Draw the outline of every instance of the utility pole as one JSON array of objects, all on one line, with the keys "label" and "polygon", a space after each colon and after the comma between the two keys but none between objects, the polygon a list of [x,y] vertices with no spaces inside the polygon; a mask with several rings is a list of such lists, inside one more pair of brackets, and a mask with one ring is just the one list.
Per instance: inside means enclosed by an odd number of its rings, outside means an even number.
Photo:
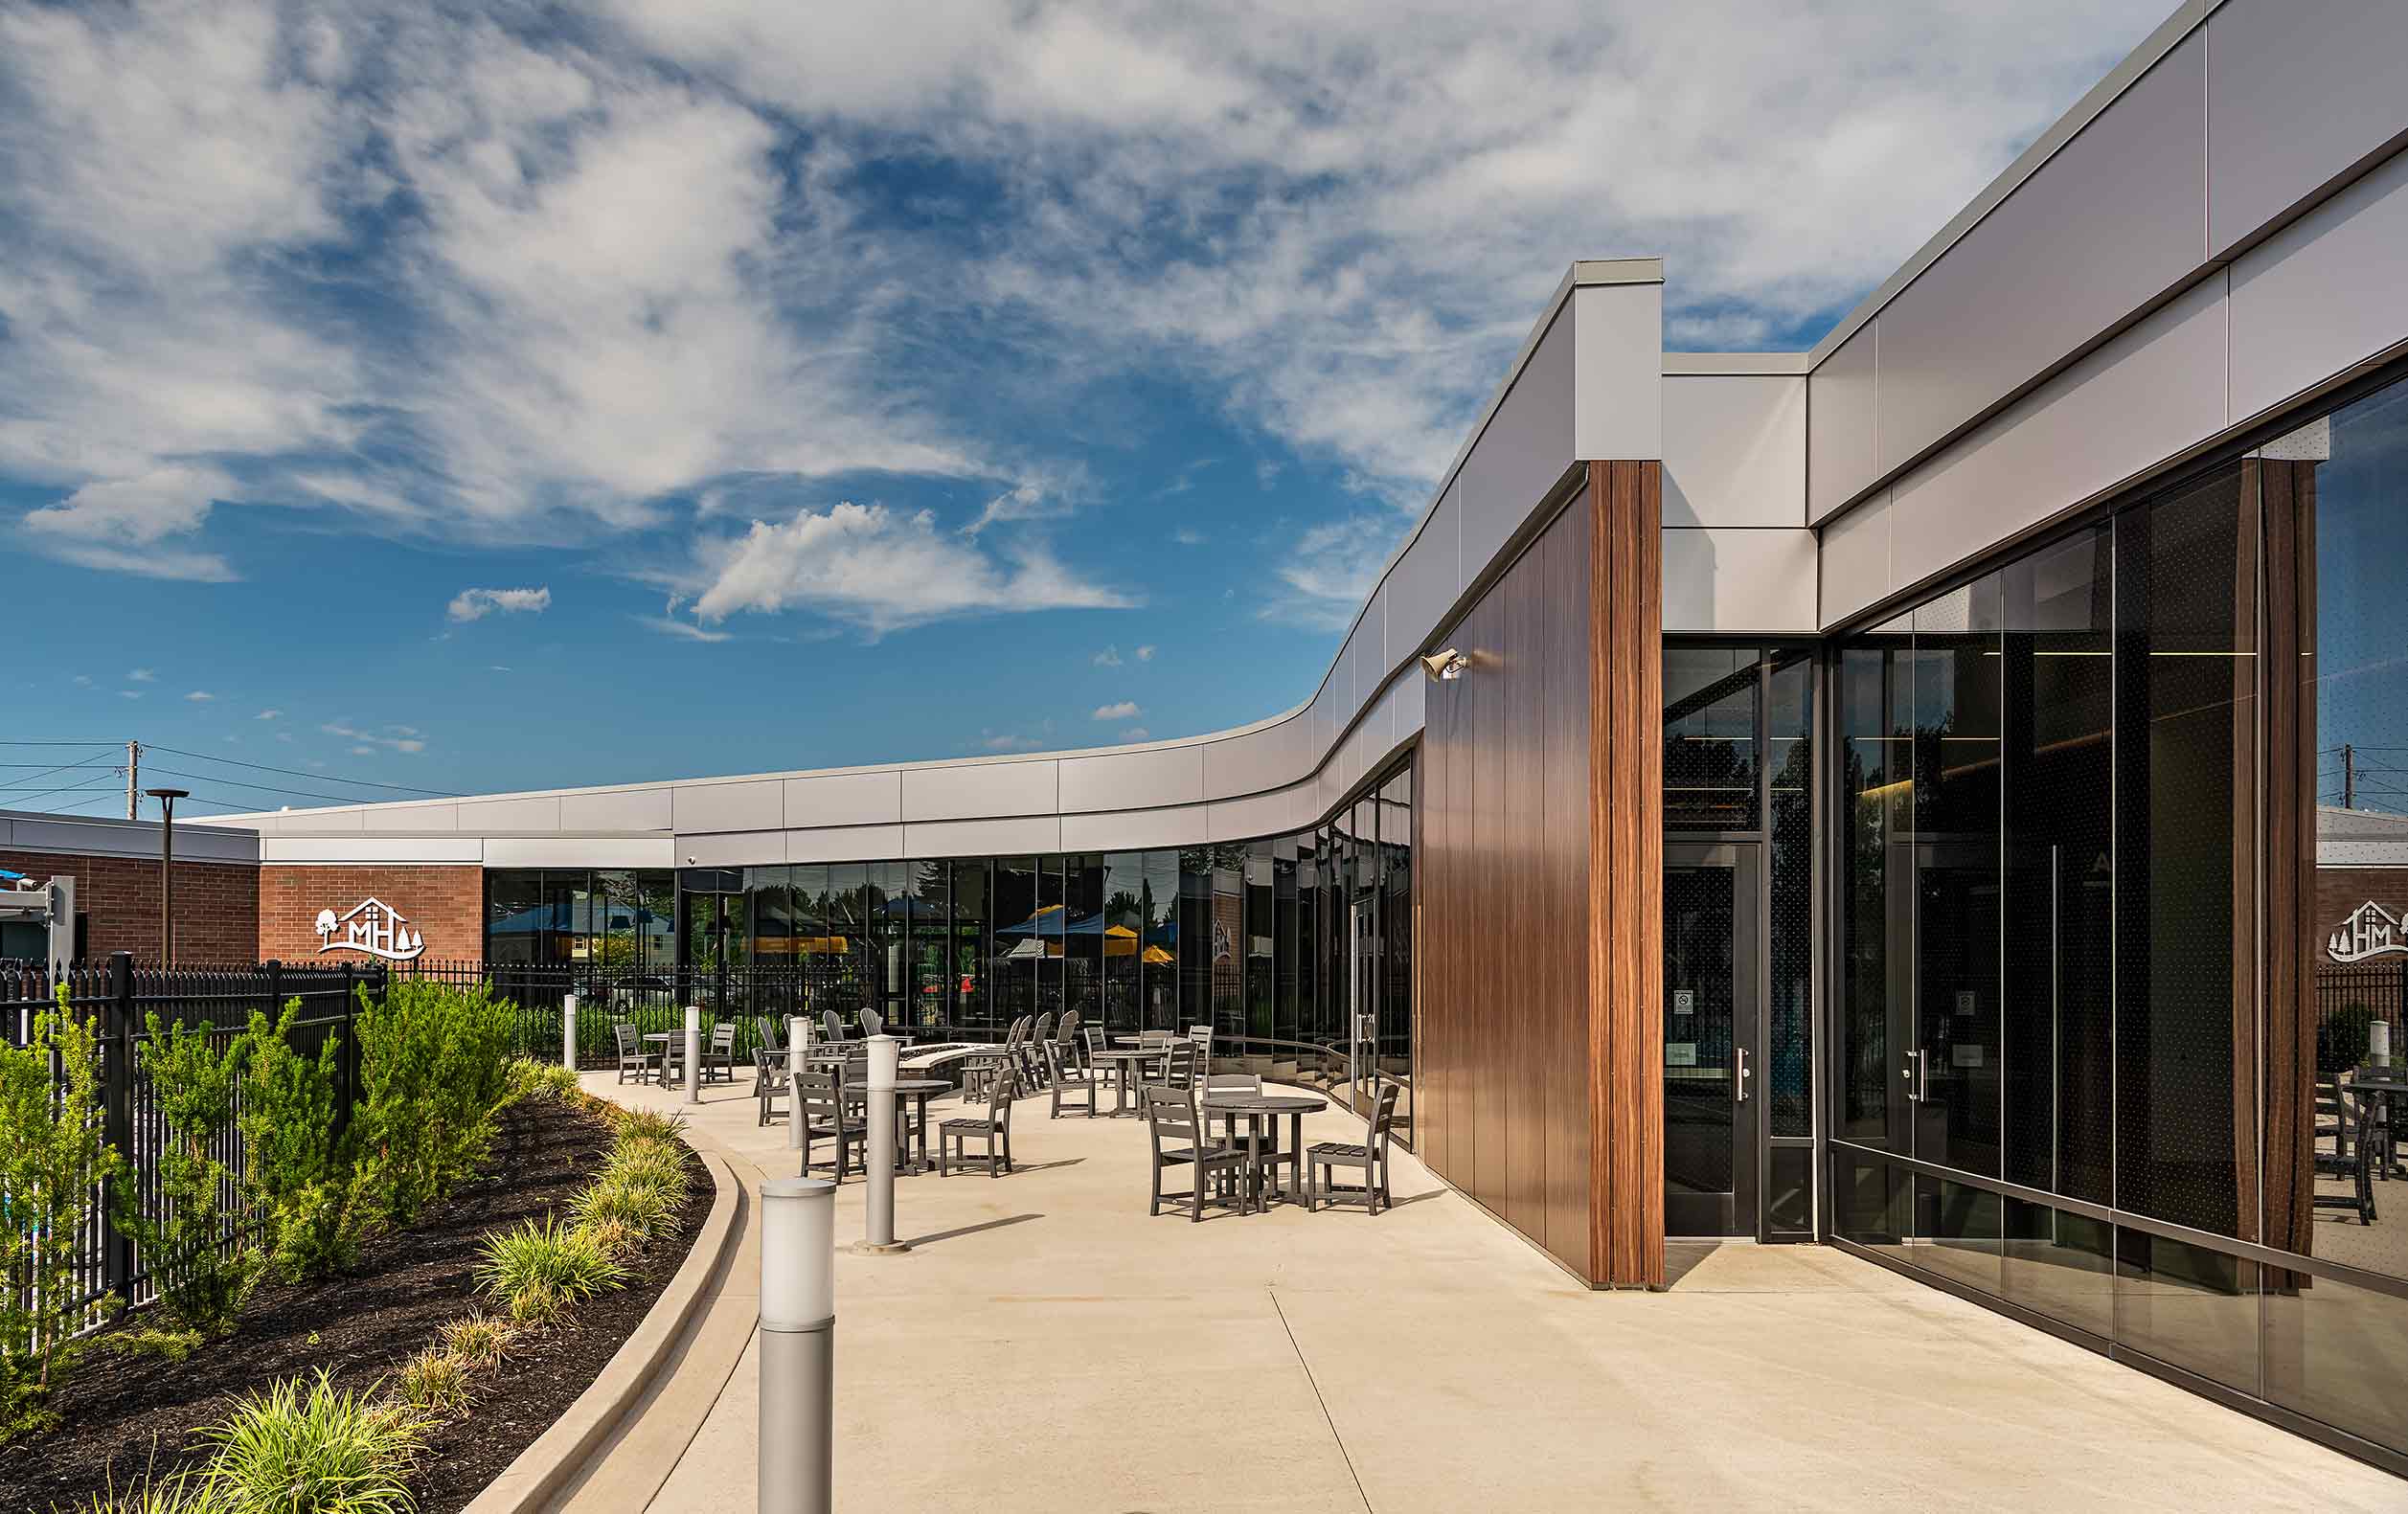
[{"label": "utility pole", "polygon": [[2354,810],[2355,775],[2353,744],[2345,743],[2342,750],[2344,772],[2344,810]]},{"label": "utility pole", "polygon": [[139,761],[140,746],[138,741],[129,740],[125,743],[127,752],[125,799],[126,808],[126,819],[130,821],[138,820],[139,781]]}]

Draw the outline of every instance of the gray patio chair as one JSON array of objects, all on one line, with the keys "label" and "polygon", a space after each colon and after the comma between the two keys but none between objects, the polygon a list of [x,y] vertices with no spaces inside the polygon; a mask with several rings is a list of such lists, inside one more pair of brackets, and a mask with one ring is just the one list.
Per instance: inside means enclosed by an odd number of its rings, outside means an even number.
[{"label": "gray patio chair", "polygon": [[873,1037],[883,1033],[883,1018],[877,1010],[865,1005],[858,1012],[857,1020],[864,1037]]},{"label": "gray patio chair", "polygon": [[[1239,1174],[1247,1164],[1244,1151],[1211,1141],[1199,1116],[1193,1090],[1149,1083],[1141,1086],[1140,1096],[1152,1150],[1148,1216],[1158,1215],[1163,1202],[1186,1200],[1193,1222],[1200,1222],[1204,1204],[1227,1204],[1234,1201],[1228,1192],[1215,1191],[1210,1180],[1216,1173]],[[1166,1194],[1161,1184],[1165,1167],[1191,1164],[1194,1169],[1193,1185],[1188,1191]],[[1251,1186],[1239,1182],[1230,1186],[1241,1213],[1251,1209]]]},{"label": "gray patio chair", "polygon": [[704,1082],[722,1080],[733,1083],[735,1079],[735,1045],[737,1027],[731,1022],[718,1022],[712,1027],[706,1043],[701,1050],[701,1072]]},{"label": "gray patio chair", "polygon": [[1193,1044],[1180,1039],[1170,1044],[1164,1057],[1162,1081],[1193,1093],[1196,1086],[1198,1057]]},{"label": "gray patio chair", "polygon": [[947,1119],[938,1125],[940,1176],[949,1176],[951,1161],[957,1152],[965,1166],[968,1160],[967,1141],[982,1140],[988,1177],[996,1177],[998,1159],[1003,1172],[1012,1171],[1010,1128],[1015,1073],[1011,1064],[998,1067],[988,1098],[987,1114]]},{"label": "gray patio chair", "polygon": [[761,1046],[772,1051],[782,1051],[785,1049],[782,1022],[775,1017],[764,1015],[754,1015],[753,1020]]},{"label": "gray patio chair", "polygon": [[[1206,1073],[1200,1080],[1199,1105],[1202,1097],[1216,1092],[1231,1092],[1257,1095],[1263,1093],[1263,1079],[1258,1073]],[[1255,1144],[1258,1164],[1265,1173],[1276,1167],[1281,1160],[1280,1126],[1277,1119],[1265,1119],[1261,1122],[1261,1132]],[[1233,1147],[1242,1149],[1243,1139],[1238,1128],[1238,1115],[1224,1115],[1224,1141]]]},{"label": "gray patio chair", "polygon": [[629,1021],[613,1021],[612,1028],[618,1051],[618,1082],[625,1083],[631,1069],[639,1082],[651,1080],[654,1060],[636,1028]]},{"label": "gray patio chair", "polygon": [[1214,1029],[1211,1025],[1190,1025],[1187,1034],[1188,1038],[1194,1046],[1197,1051],[1199,1072],[1209,1073],[1211,1070],[1214,1040]]},{"label": "gray patio chair", "polygon": [[[1307,1210],[1317,1210],[1321,1202],[1355,1202],[1335,1197],[1337,1193],[1359,1193],[1370,1213],[1375,1214],[1393,1203],[1390,1192],[1391,1133],[1400,1085],[1383,1078],[1372,1111],[1365,1119],[1365,1141],[1360,1144],[1323,1141],[1305,1148]],[[1339,1189],[1329,1179],[1338,1166],[1363,1170],[1362,1187]]]},{"label": "gray patio chair", "polygon": [[1041,1050],[1047,1061],[1052,1099],[1050,1118],[1058,1119],[1062,1116],[1065,1095],[1078,1099],[1073,1111],[1092,1119],[1098,1112],[1099,1078],[1095,1070],[1080,1063],[1075,1051],[1058,1038],[1042,1042]]},{"label": "gray patio chair", "polygon": [[[2335,1079],[2320,1078],[2313,1084],[2314,1141],[2319,1143],[2313,1154],[2313,1166],[2318,1175],[2351,1179],[2353,1191],[2348,1195],[2315,1194],[2311,1208],[2344,1209],[2355,1213],[2363,1226],[2375,1223],[2376,1207],[2372,1186],[2376,1142],[2370,1139],[2367,1103],[2347,1094]],[[2328,1140],[2333,1145],[2329,1155],[2320,1145]]]},{"label": "gray patio chair", "polygon": [[[866,1147],[866,1119],[846,1114],[843,1082],[837,1074],[825,1072],[801,1072],[793,1077],[795,1106],[792,1118],[801,1122],[801,1167],[798,1175],[808,1177],[815,1165],[832,1165],[836,1182],[841,1183],[849,1170],[866,1163],[866,1157],[855,1159],[855,1147]],[[837,1149],[832,1164],[814,1164],[811,1154],[816,1142],[832,1139]]]},{"label": "gray patio chair", "polygon": [[784,1074],[784,1060],[782,1054],[757,1045],[751,1051],[756,1073],[757,1124],[765,1126],[782,1113],[778,1103],[788,1095]]},{"label": "gray patio chair", "polygon": [[1021,1022],[1016,1019],[1011,1025],[1004,1042],[990,1049],[973,1052],[963,1059],[963,1091],[965,1103],[989,1092],[996,1069],[1016,1063],[1018,1041],[1021,1031]]},{"label": "gray patio chair", "polygon": [[1053,1038],[1056,1016],[1051,1010],[1037,1016],[1023,1053],[1024,1084],[1033,1091],[1042,1091],[1047,1075],[1047,1065],[1041,1047]]},{"label": "gray patio chair", "polygon": [[846,1039],[842,1017],[833,1009],[827,1009],[822,1013],[822,1024],[828,1040],[831,1042],[841,1042]]}]

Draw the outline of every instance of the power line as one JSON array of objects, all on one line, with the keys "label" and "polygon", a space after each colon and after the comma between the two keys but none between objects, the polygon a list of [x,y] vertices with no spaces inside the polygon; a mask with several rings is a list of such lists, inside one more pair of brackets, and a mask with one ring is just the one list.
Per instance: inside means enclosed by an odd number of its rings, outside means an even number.
[{"label": "power line", "polygon": [[328,780],[354,786],[387,789],[439,798],[460,798],[456,793],[371,780],[351,780],[332,775],[317,774],[219,757],[216,755],[144,743],[145,750],[169,753],[206,761],[218,762],[244,768],[324,780]]},{"label": "power line", "polygon": [[114,790],[119,770],[113,770],[106,774],[99,776],[99,781],[89,781],[79,784],[57,786],[28,795],[15,802],[28,806],[34,801],[54,794],[82,792],[105,784],[110,790]]},{"label": "power line", "polygon": [[[329,800],[338,802],[374,802],[360,800],[354,796],[336,795],[244,781],[215,774],[195,774],[152,766],[146,771],[213,782],[225,782],[231,785],[276,794]],[[153,751],[169,750],[164,748],[148,748]]]},{"label": "power line", "polygon": [[0,738],[0,746],[53,747],[89,747],[96,746],[120,747],[125,744],[121,741],[84,741],[27,740],[9,738]]}]

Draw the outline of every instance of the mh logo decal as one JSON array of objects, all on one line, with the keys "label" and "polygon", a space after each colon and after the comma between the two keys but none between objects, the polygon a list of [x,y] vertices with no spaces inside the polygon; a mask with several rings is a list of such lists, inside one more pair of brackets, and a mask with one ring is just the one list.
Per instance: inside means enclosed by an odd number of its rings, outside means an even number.
[{"label": "mh logo decal", "polygon": [[2403,927],[2401,918],[2371,900],[2362,904],[2327,938],[2326,951],[2335,962],[2354,962],[2388,954],[2408,954],[2408,927]]},{"label": "mh logo decal", "polygon": [[424,953],[423,936],[410,928],[406,917],[372,895],[339,916],[329,908],[319,911],[314,925],[321,943],[317,951],[354,950],[391,960],[411,960]]}]

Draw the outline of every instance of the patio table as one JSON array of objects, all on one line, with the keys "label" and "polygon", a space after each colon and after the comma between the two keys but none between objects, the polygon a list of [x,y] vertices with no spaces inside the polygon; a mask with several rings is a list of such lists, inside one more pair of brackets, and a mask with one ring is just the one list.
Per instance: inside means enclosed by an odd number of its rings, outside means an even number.
[{"label": "patio table", "polygon": [[2383,1151],[2384,1160],[2377,1175],[2387,1179],[2397,1172],[2408,1172],[2408,1164],[2400,1164],[2396,1143],[2398,1137],[2400,1108],[2408,1102],[2408,1068],[2361,1066],[2351,1071],[2346,1089],[2380,1107],[2381,1117],[2372,1135]]},{"label": "patio table", "polygon": [[[943,1078],[898,1078],[895,1086],[897,1096],[897,1170],[901,1173],[920,1174],[929,1171],[934,1164],[927,1151],[927,1105],[931,1097],[951,1088],[951,1084]],[[911,1156],[909,1137],[913,1122],[906,1118],[905,1099],[912,1101],[911,1115],[915,1117],[919,1132],[918,1156]]]},{"label": "patio table", "polygon": [[[1259,1156],[1261,1122],[1286,1113],[1290,1119],[1289,1150],[1290,1186],[1281,1194],[1284,1198],[1302,1191],[1304,1180],[1302,1120],[1305,1114],[1326,1109],[1328,1100],[1308,1095],[1207,1091],[1200,1102],[1208,1119],[1213,1113],[1226,1116],[1233,1130],[1238,1117],[1247,1118],[1248,1185],[1260,1183]],[[1259,1208],[1263,1196],[1258,1188],[1255,1195]]]},{"label": "patio table", "polygon": [[668,1086],[668,1054],[670,1048],[682,1041],[683,1031],[646,1032],[642,1038],[647,1044],[658,1044],[662,1051],[652,1060],[652,1079],[664,1087]]},{"label": "patio table", "polygon": [[1109,1118],[1120,1118],[1139,1113],[1132,1100],[1134,1070],[1146,1063],[1158,1059],[1160,1053],[1152,1051],[1104,1051],[1094,1053],[1096,1060],[1118,1064],[1115,1078],[1116,1105]]}]

